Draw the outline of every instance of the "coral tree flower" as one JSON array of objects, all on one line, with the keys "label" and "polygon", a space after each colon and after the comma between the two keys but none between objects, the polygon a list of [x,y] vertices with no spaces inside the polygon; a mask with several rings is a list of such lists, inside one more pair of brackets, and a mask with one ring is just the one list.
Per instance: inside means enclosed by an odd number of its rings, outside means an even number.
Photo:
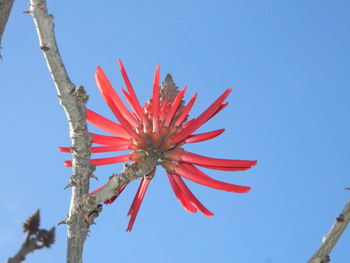
[{"label": "coral tree flower", "polygon": [[[98,114],[91,110],[87,110],[86,118],[91,123],[114,136],[109,136],[90,133],[93,137],[92,142],[103,146],[91,147],[91,153],[98,153],[131,150],[130,154],[107,158],[92,159],[91,162],[97,166],[132,161],[137,161],[146,154],[156,154],[160,165],[165,168],[170,184],[178,200],[187,212],[194,213],[198,211],[209,217],[214,215],[194,195],[185,183],[183,178],[202,185],[220,190],[238,193],[247,193],[251,187],[236,185],[215,180],[204,173],[197,167],[228,171],[240,171],[247,170],[256,164],[256,161],[210,158],[187,151],[182,148],[185,143],[196,143],[212,139],[223,133],[225,129],[220,129],[203,133],[195,133],[201,126],[227,106],[224,102],[232,89],[227,89],[201,114],[196,118],[188,120],[189,113],[198,95],[194,94],[187,104],[182,100],[186,91],[186,86],[179,92],[177,88],[161,90],[159,82],[160,78],[160,69],[157,65],[154,77],[152,98],[143,106],[141,106],[121,61],[119,60],[119,65],[127,90],[122,89],[123,94],[131,109],[126,106],[114,89],[101,67],[98,67],[95,76],[97,86],[107,104],[116,117],[119,123],[114,122]],[[143,177],[129,211],[130,220],[126,230],[131,231],[143,199],[151,180],[155,173],[155,168],[150,174]],[[112,203],[125,187],[116,190],[116,195],[104,202],[107,204]],[[70,148],[59,147],[61,152],[70,152]],[[72,166],[72,161],[65,161],[65,166]],[[172,81],[169,74],[167,78]]]}]

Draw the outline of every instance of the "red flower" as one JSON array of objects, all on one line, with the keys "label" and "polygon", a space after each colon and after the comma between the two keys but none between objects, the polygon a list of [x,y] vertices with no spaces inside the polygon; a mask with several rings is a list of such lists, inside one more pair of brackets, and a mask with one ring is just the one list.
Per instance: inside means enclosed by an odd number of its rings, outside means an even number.
[{"label": "red flower", "polygon": [[[211,158],[185,151],[181,146],[187,143],[193,143],[213,139],[222,133],[224,129],[198,134],[192,134],[206,122],[228,105],[224,102],[232,89],[227,89],[217,100],[198,117],[187,121],[188,115],[198,95],[194,94],[188,104],[184,106],[183,97],[187,87],[176,94],[161,97],[159,82],[160,76],[160,69],[158,65],[154,75],[153,96],[142,108],[137,98],[121,61],[119,60],[120,69],[128,91],[121,89],[132,110],[130,111],[113,88],[102,69],[98,67],[95,76],[96,83],[104,99],[120,123],[116,123],[88,109],[86,117],[90,123],[115,136],[108,136],[91,133],[93,137],[92,143],[106,146],[91,147],[91,153],[109,152],[127,150],[132,150],[130,154],[108,158],[92,159],[91,162],[96,165],[104,165],[130,161],[136,161],[148,151],[157,152],[161,165],[165,168],[172,188],[177,198],[187,212],[194,213],[198,210],[208,217],[213,215],[193,194],[181,178],[185,178],[196,183],[216,189],[238,193],[247,193],[251,187],[237,185],[221,182],[211,178],[200,170],[196,166],[217,170],[234,171],[241,171],[250,169],[257,161],[235,160]],[[143,177],[129,211],[130,221],[126,231],[131,231],[141,204],[149,184],[155,173],[155,169],[148,175]],[[104,202],[107,204],[112,203],[125,187],[116,190],[116,195]],[[69,148],[60,147],[60,151],[70,152]],[[72,166],[72,161],[65,161],[65,166]]]}]

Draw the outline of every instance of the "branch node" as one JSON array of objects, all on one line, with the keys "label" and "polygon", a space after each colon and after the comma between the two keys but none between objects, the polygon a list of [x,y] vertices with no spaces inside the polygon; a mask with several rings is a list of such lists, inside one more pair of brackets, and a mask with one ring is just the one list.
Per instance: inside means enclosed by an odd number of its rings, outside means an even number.
[{"label": "branch node", "polygon": [[82,85],[78,87],[75,92],[76,97],[83,103],[86,104],[87,100],[88,102],[89,97],[84,88],[84,85],[83,87]]},{"label": "branch node", "polygon": [[88,225],[90,225],[95,224],[94,219],[99,216],[99,215],[103,208],[103,206],[104,205],[101,204],[97,205],[96,209],[95,209],[89,213],[85,215],[85,220]]},{"label": "branch node", "polygon": [[40,47],[40,49],[44,51],[45,52],[49,51],[50,49],[46,44],[42,44]]},{"label": "branch node", "polygon": [[76,185],[76,184],[74,180],[72,178],[70,182],[70,183],[65,186],[64,189],[65,190],[71,187],[77,186]]},{"label": "branch node", "polygon": [[342,214],[340,214],[339,217],[336,218],[336,221],[339,222],[344,222],[344,215]]}]

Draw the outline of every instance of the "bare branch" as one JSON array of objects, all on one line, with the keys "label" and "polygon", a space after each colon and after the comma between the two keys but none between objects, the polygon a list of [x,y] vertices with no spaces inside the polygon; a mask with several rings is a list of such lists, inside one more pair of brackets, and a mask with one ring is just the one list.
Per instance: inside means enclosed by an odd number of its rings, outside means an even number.
[{"label": "bare branch", "polygon": [[13,4],[14,0],[0,0],[0,49],[1,47],[2,39],[6,26],[8,20]]},{"label": "bare branch", "polygon": [[339,216],[337,217],[330,230],[323,238],[321,246],[319,248],[312,258],[307,262],[309,263],[323,263],[330,262],[330,258],[329,255],[343,233],[347,226],[350,220],[350,199]]},{"label": "bare branch", "polygon": [[40,214],[38,209],[37,211],[24,222],[23,227],[26,234],[25,239],[20,249],[15,256],[8,259],[5,263],[19,263],[25,260],[25,258],[28,254],[40,249],[44,248],[48,248],[54,243],[55,239],[55,228],[49,229],[51,230],[39,229],[40,221]]},{"label": "bare branch", "polygon": [[56,41],[54,31],[53,16],[48,14],[45,0],[30,0],[30,12],[34,20],[37,32],[39,37],[40,47],[44,54],[48,67],[57,90],[59,100],[65,111],[69,124],[70,135],[73,149],[72,155],[73,159],[73,174],[70,181],[75,183],[72,189],[72,194],[70,210],[66,221],[68,226],[68,243],[67,262],[82,262],[82,257],[83,245],[88,233],[89,225],[84,218],[88,211],[84,201],[88,193],[89,187],[89,179],[95,167],[90,164],[90,137],[88,133],[86,119],[85,120],[86,110],[86,104],[88,97],[82,86],[76,88],[69,78],[59,52]]}]

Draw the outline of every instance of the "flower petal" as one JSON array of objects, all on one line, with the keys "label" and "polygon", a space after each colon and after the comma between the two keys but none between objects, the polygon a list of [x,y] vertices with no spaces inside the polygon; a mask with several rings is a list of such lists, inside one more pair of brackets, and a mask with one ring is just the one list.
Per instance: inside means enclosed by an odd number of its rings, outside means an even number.
[{"label": "flower petal", "polygon": [[187,179],[202,185],[216,189],[226,191],[238,193],[245,193],[249,191],[250,187],[245,186],[241,186],[218,181],[209,177],[210,176],[204,177],[200,175],[202,174],[198,173],[194,173],[188,170],[180,163],[179,165],[174,167],[175,171],[175,173]]},{"label": "flower petal", "polygon": [[212,139],[218,136],[224,132],[226,130],[224,129],[218,129],[220,130],[216,130],[209,132],[198,134],[194,134],[189,136],[185,141],[185,143],[193,143],[200,142]]},{"label": "flower petal", "polygon": [[58,147],[58,151],[60,152],[69,153],[71,152],[71,147]]},{"label": "flower petal", "polygon": [[130,141],[124,138],[111,136],[102,135],[93,133],[88,133],[93,136],[92,141],[92,143],[98,144],[115,146],[130,145]]},{"label": "flower petal", "polygon": [[171,174],[173,175],[173,179],[184,194],[187,198],[187,199],[191,201],[192,204],[196,207],[205,215],[209,217],[213,216],[214,214],[210,211],[198,200],[187,186],[180,176],[176,174]]},{"label": "flower petal", "polygon": [[192,204],[189,198],[185,195],[176,182],[174,178],[176,174],[172,173],[171,173],[167,171],[167,174],[172,188],[178,200],[185,210],[190,213],[195,213],[197,212],[197,208]]},{"label": "flower petal", "polygon": [[109,152],[120,151],[129,150],[129,145],[121,145],[117,146],[113,145],[114,146],[105,146],[95,147],[91,147],[91,153],[98,153]]},{"label": "flower petal", "polygon": [[256,165],[257,161],[243,160],[237,160],[225,159],[213,158],[207,157],[189,152],[185,151],[183,151],[181,155],[181,161],[194,164],[201,165],[217,166],[226,167],[239,168],[243,168],[250,167]]},{"label": "flower petal", "polygon": [[91,110],[87,109],[86,113],[86,117],[87,121],[88,121],[101,129],[109,133],[119,136],[123,138],[130,139],[130,135],[129,134],[124,128],[124,127],[96,113]]},{"label": "flower petal", "polygon": [[198,94],[196,92],[192,97],[188,104],[185,107],[177,119],[175,123],[175,126],[180,126],[187,117],[189,112],[193,106],[197,97]]},{"label": "flower petal", "polygon": [[186,91],[187,87],[184,87],[177,95],[174,100],[173,102],[169,113],[164,124],[165,127],[168,127],[173,119],[174,116],[176,112],[177,111],[180,104]]},{"label": "flower petal", "polygon": [[135,110],[137,114],[145,125],[146,123],[147,125],[148,121],[145,116],[135,93],[133,89],[130,81],[128,77],[124,67],[121,60],[119,58],[118,61],[123,78],[129,93],[135,107]]},{"label": "flower petal", "polygon": [[231,91],[230,87],[206,110],[197,118],[193,122],[180,132],[172,137],[170,138],[171,142],[175,143],[175,144],[180,142],[185,139],[196,130],[212,117],[215,113],[218,108],[227,97]]},{"label": "flower petal", "polygon": [[126,231],[129,232],[132,230],[134,223],[145,194],[149,185],[150,181],[145,177],[143,177],[141,181],[138,189],[131,206],[129,212],[128,211],[128,216],[130,216],[130,220],[128,225]]},{"label": "flower petal", "polygon": [[159,112],[160,108],[159,101],[159,88],[160,72],[160,68],[158,64],[154,75],[153,90],[153,96],[152,103],[153,109],[152,107],[153,118],[152,116],[153,124],[153,132],[156,133],[159,131]]},{"label": "flower petal", "polygon": [[[132,114],[131,113],[125,105],[114,89],[111,84],[101,67],[97,67],[97,73],[95,74],[95,78],[97,86],[104,99],[111,109],[113,111],[114,108],[116,108],[122,113],[125,118],[132,126],[137,127],[141,124],[140,123],[136,121]],[[113,105],[111,108],[111,104]]]}]

